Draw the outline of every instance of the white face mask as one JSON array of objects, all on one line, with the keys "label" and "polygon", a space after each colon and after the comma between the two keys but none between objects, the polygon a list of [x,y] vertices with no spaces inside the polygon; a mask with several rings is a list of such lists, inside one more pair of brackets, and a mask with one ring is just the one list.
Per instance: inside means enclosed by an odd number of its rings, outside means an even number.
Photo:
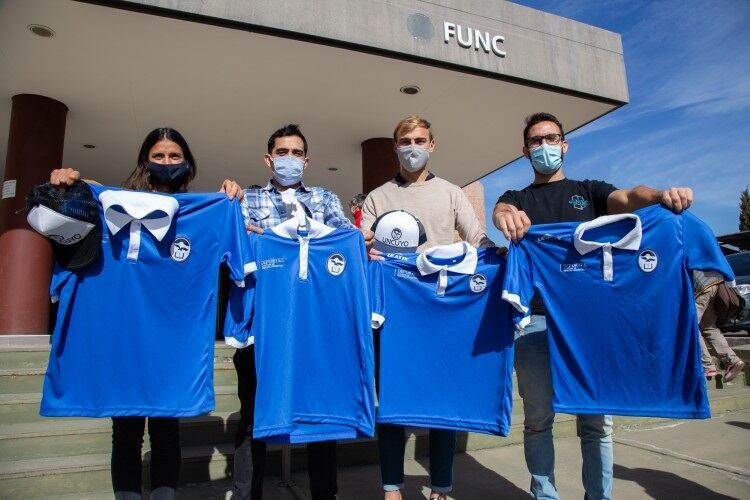
[{"label": "white face mask", "polygon": [[301,182],[304,170],[304,161],[291,155],[286,155],[279,157],[273,158],[273,177],[281,186],[290,186]]},{"label": "white face mask", "polygon": [[400,165],[407,171],[411,173],[417,172],[427,164],[430,154],[428,150],[416,145],[409,145],[397,148],[396,152]]}]

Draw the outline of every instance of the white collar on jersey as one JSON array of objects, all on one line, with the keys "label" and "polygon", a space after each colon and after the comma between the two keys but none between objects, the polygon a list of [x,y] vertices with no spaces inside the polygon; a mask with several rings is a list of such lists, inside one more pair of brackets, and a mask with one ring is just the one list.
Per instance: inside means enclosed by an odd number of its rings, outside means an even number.
[{"label": "white collar on jersey", "polygon": [[[636,214],[622,214],[599,217],[590,221],[582,223],[577,227],[574,233],[574,246],[579,253],[583,255],[599,248],[611,246],[615,248],[627,250],[638,250],[642,239],[642,231],[641,220]],[[585,231],[617,222],[626,219],[631,219],[635,220],[635,227],[617,242],[609,243],[596,242],[583,240],[582,237]]]},{"label": "white collar on jersey", "polygon": [[[602,272],[604,281],[613,281],[614,265],[613,266],[612,248],[635,251],[639,249],[642,237],[642,228],[640,218],[634,214],[618,214],[620,215],[605,216],[597,218],[591,221],[580,224],[576,229],[574,235],[574,245],[579,254],[583,255],[599,248],[602,248]],[[634,228],[618,241],[613,243],[605,242],[606,243],[587,241],[582,239],[582,235],[586,230],[601,227],[625,219],[635,219],[635,224]]]},{"label": "white collar on jersey", "polygon": [[[426,275],[445,270],[462,274],[474,274],[477,264],[477,249],[465,242],[456,242],[458,243],[432,247],[419,254],[416,260],[417,267],[421,275]],[[439,265],[430,261],[428,257],[433,257],[446,259],[461,256],[465,256],[461,261],[453,265]]]},{"label": "white collar on jersey", "polygon": [[[299,223],[297,217],[293,217],[271,228],[272,231],[277,235],[285,238],[296,239],[299,237],[304,236],[304,233],[298,232]],[[308,217],[305,218],[308,225],[307,233],[306,237],[313,239],[325,236],[335,230],[335,228],[327,226]]]},{"label": "white collar on jersey", "polygon": [[[302,221],[295,216],[271,228],[274,233],[279,236],[290,239],[296,239],[299,243],[299,259],[298,278],[301,280],[307,280],[308,276],[308,265],[309,243],[310,239],[315,239],[323,237],[335,230],[335,228],[327,226],[312,219],[308,216]],[[305,222],[306,226],[301,226],[300,222]]]},{"label": "white collar on jersey", "polygon": [[130,224],[130,238],[127,259],[132,260],[137,260],[140,243],[140,232],[141,226],[145,227],[158,241],[162,240],[168,232],[175,214],[179,208],[177,200],[172,197],[159,194],[120,190],[107,190],[100,193],[99,198],[102,205],[106,223],[113,236]]}]

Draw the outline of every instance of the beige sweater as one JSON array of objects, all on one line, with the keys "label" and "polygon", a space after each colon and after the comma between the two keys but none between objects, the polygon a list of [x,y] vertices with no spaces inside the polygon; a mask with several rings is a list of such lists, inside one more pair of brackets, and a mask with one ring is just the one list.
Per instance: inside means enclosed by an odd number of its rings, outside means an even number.
[{"label": "beige sweater", "polygon": [[467,197],[460,187],[438,177],[434,177],[427,181],[401,184],[391,180],[369,193],[362,206],[362,228],[370,229],[376,218],[386,212],[393,210],[404,210],[416,216],[422,223],[426,232],[427,242],[419,247],[418,252],[433,246],[454,243],[456,230],[462,239],[474,246],[495,246],[485,233]]}]

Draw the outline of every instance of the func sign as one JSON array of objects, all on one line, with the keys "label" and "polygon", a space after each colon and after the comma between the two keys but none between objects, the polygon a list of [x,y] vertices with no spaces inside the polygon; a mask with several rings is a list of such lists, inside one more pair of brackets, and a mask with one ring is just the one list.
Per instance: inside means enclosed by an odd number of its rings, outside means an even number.
[{"label": "func sign", "polygon": [[477,51],[482,50],[489,55],[490,51],[499,57],[506,57],[506,52],[500,48],[505,39],[503,36],[499,35],[492,36],[489,32],[485,32],[469,27],[463,27],[457,24],[445,21],[443,27],[444,41],[447,45],[453,37],[459,46],[463,48],[469,49],[473,48]]}]

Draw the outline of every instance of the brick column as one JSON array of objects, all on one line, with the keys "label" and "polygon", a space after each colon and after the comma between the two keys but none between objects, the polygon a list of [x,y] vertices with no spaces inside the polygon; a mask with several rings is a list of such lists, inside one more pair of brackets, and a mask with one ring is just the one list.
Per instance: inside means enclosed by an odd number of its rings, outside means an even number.
[{"label": "brick column", "polygon": [[4,192],[0,205],[0,335],[19,334],[47,334],[49,322],[49,297],[48,290],[53,260],[51,247],[47,239],[30,229],[26,221],[25,198],[33,186],[48,179],[50,171],[61,166],[62,160],[67,108],[64,104],[47,97],[29,94],[20,94],[12,97],[12,108],[3,186]]}]

